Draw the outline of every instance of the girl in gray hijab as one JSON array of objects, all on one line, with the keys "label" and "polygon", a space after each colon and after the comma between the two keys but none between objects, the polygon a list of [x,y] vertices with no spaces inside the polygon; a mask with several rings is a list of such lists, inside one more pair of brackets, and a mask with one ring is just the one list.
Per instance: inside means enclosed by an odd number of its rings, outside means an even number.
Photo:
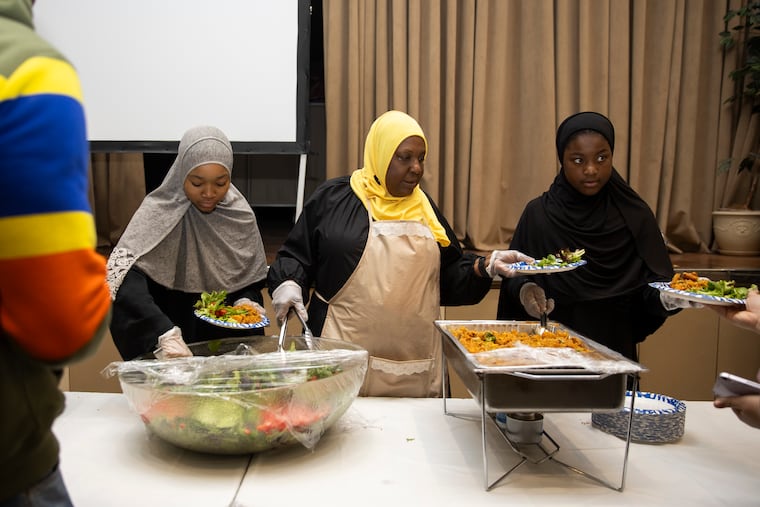
[{"label": "girl in gray hijab", "polygon": [[107,280],[113,301],[112,337],[122,357],[127,360],[154,350],[160,344],[167,356],[190,355],[185,344],[242,334],[250,336],[251,330],[229,330],[207,324],[194,316],[193,307],[202,292],[225,290],[233,304],[252,303],[263,313],[262,289],[265,285],[267,269],[265,253],[255,215],[246,199],[231,182],[233,154],[230,142],[222,131],[214,127],[204,126],[189,129],[181,140],[177,156],[161,185],[148,195],[135,213],[107,262]]}]

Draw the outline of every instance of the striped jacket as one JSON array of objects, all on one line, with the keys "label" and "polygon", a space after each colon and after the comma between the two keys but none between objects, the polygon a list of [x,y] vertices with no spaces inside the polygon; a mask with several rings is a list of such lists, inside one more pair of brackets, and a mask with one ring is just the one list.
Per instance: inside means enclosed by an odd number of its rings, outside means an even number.
[{"label": "striped jacket", "polygon": [[63,396],[58,389],[55,368],[92,351],[105,332],[110,316],[110,300],[105,280],[105,260],[95,252],[95,228],[88,197],[88,148],[80,84],[73,66],[33,30],[31,0],[0,0],[0,199],[0,414],[0,502],[40,481],[58,461],[58,445],[50,429],[53,421],[63,408]]}]

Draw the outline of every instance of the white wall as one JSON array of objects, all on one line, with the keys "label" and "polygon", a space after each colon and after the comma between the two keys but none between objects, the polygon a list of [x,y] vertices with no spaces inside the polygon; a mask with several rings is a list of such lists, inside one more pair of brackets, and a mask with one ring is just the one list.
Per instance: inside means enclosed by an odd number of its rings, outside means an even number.
[{"label": "white wall", "polygon": [[299,0],[37,0],[33,9],[37,31],[64,53],[79,71],[83,86],[90,141],[178,141],[186,129],[199,124],[211,124],[220,127],[233,142],[293,142],[297,141],[298,23]]}]

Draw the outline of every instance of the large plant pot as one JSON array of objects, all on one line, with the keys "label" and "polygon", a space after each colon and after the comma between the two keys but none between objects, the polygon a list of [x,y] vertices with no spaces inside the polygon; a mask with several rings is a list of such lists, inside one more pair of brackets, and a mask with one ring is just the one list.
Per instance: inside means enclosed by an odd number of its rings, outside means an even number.
[{"label": "large plant pot", "polygon": [[718,210],[712,212],[713,220],[713,230],[718,252],[727,255],[743,255],[747,256],[760,255],[760,211],[748,210]]}]

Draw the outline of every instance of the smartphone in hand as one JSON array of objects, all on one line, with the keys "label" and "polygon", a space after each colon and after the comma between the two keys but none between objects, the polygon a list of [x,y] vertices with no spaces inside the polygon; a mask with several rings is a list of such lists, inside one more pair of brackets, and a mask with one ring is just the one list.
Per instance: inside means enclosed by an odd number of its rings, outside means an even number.
[{"label": "smartphone in hand", "polygon": [[721,372],[717,378],[713,388],[713,392],[716,397],[724,397],[739,396],[751,394],[760,394],[760,383],[725,372]]}]

